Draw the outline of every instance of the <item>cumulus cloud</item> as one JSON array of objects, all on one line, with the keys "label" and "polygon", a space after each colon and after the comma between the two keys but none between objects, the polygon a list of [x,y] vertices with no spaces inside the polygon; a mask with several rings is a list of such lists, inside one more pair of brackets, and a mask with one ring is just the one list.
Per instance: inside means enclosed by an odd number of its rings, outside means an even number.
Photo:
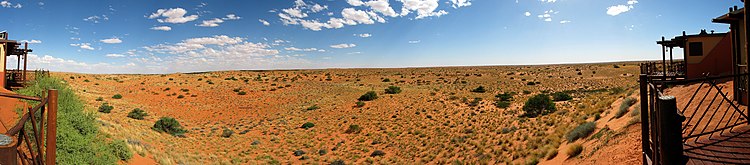
[{"label": "cumulus cloud", "polygon": [[270,26],[270,23],[268,21],[261,19],[259,19],[259,23],[260,22],[265,26]]},{"label": "cumulus cloud", "polygon": [[366,38],[373,36],[372,35],[368,33],[364,33],[360,34],[354,34],[354,35],[359,37]]},{"label": "cumulus cloud", "polygon": [[558,23],[563,24],[564,24],[572,22],[573,21],[566,20],[561,21]]},{"label": "cumulus cloud", "polygon": [[627,12],[634,8],[634,5],[638,3],[638,1],[636,0],[629,0],[625,3],[627,4],[616,5],[608,7],[606,12],[607,14],[612,16],[616,16],[623,13]]},{"label": "cumulus cloud", "polygon": [[153,27],[149,29],[155,30],[166,31],[170,31],[172,28],[168,26],[155,26],[157,27]]},{"label": "cumulus cloud", "polygon": [[74,44],[70,44],[70,46],[78,47],[82,49],[91,50],[95,50],[94,48],[90,46],[90,43],[78,43]]},{"label": "cumulus cloud", "polygon": [[123,43],[121,42],[123,41],[118,38],[110,38],[108,39],[99,40],[103,43],[112,44],[114,44]]},{"label": "cumulus cloud", "polygon": [[187,12],[185,9],[181,8],[172,8],[168,9],[159,9],[154,13],[153,13],[147,18],[152,19],[158,18],[157,21],[163,23],[172,23],[177,24],[189,22],[198,19],[198,15],[187,15],[186,16]]},{"label": "cumulus cloud", "polygon": [[329,6],[325,5],[314,4],[314,5],[310,7],[311,11],[314,13],[316,13],[329,8],[327,7]]},{"label": "cumulus cloud", "polygon": [[462,7],[470,6],[471,4],[470,0],[450,0],[453,5],[452,6],[453,8],[457,8]]},{"label": "cumulus cloud", "polygon": [[558,13],[559,13],[559,11],[549,10],[545,11],[544,12],[544,13],[537,16],[540,20],[541,19],[546,22],[551,22],[552,20],[552,16]]},{"label": "cumulus cloud", "polygon": [[[386,16],[394,17],[399,16],[391,6],[390,7],[389,0],[373,0],[371,1],[365,2],[365,5],[370,6],[372,10],[373,10],[382,14]],[[466,1],[464,0],[459,0],[462,1]]]},{"label": "cumulus cloud", "polygon": [[31,39],[33,40],[22,40],[19,42],[24,43],[35,44],[39,44],[43,42],[39,40],[35,40]]},{"label": "cumulus cloud", "polygon": [[527,17],[533,15],[529,12],[525,12],[524,15],[527,16]]},{"label": "cumulus cloud", "polygon": [[398,0],[402,2],[403,2],[402,10],[401,11],[400,15],[403,16],[407,15],[412,12],[416,10],[417,16],[415,19],[420,19],[433,16],[437,16],[438,17],[449,13],[443,10],[436,10],[439,5],[438,0]]},{"label": "cumulus cloud", "polygon": [[105,21],[110,19],[106,16],[108,15],[102,15],[101,17],[96,15],[92,16],[90,16],[86,18],[82,19],[85,21],[95,23],[100,23],[101,21]]},{"label": "cumulus cloud", "polygon": [[356,47],[356,45],[354,44],[337,44],[335,45],[330,45],[331,48],[341,49],[345,48],[349,48]]},{"label": "cumulus cloud", "polygon": [[216,27],[220,24],[225,22],[225,20],[238,20],[242,18],[233,14],[229,14],[225,16],[227,17],[221,18],[216,18],[207,20],[203,20],[201,24],[197,24],[196,26],[207,27]]},{"label": "cumulus cloud", "polygon": [[22,5],[19,3],[14,4],[14,3],[7,1],[0,1],[0,6],[2,6],[4,8],[22,8]]},{"label": "cumulus cloud", "polygon": [[347,0],[347,3],[353,6],[360,6],[366,4],[360,0]]}]

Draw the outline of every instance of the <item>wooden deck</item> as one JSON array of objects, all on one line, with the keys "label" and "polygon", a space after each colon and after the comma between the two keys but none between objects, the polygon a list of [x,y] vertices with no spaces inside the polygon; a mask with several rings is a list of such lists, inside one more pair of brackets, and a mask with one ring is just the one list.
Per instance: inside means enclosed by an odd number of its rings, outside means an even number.
[{"label": "wooden deck", "polygon": [[750,164],[750,125],[745,125],[743,124],[732,129],[732,131],[726,130],[723,134],[719,135],[718,134],[709,139],[703,139],[696,141],[687,141],[684,145],[684,155],[689,158],[687,164],[695,165],[710,164]]}]

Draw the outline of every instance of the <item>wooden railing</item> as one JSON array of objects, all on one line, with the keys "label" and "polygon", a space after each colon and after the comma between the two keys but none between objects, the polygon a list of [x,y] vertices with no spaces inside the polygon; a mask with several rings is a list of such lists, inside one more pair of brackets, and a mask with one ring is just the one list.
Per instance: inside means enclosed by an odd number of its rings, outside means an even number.
[{"label": "wooden railing", "polygon": [[640,64],[641,73],[648,75],[652,77],[664,79],[671,78],[684,78],[687,72],[686,65],[685,61],[665,62],[661,62],[658,61],[654,62],[648,62]]},{"label": "wooden railing", "polygon": [[[1,146],[9,149],[4,150],[0,150],[0,164],[7,164],[12,165],[19,164],[19,159],[21,164],[25,165],[30,164],[35,165],[50,164],[55,164],[56,154],[56,136],[57,122],[58,96],[58,91],[54,89],[47,90],[47,97],[40,98],[14,94],[4,93],[0,93],[0,97],[4,97],[39,102],[39,104],[27,109],[15,125],[7,130],[3,135],[16,138],[13,142],[8,144],[13,146]],[[46,126],[45,123],[45,110],[46,112]],[[45,139],[45,131],[46,133],[46,142]]]},{"label": "wooden railing", "polygon": [[[642,130],[642,144],[644,164],[684,164],[689,159],[683,153],[697,148],[701,148],[711,144],[694,142],[709,139],[715,135],[721,136],[726,131],[730,132],[736,126],[743,124],[748,124],[748,112],[747,107],[743,110],[732,97],[728,95],[718,83],[719,81],[732,80],[736,81],[747,79],[750,74],[744,74],[710,77],[685,80],[673,80],[655,79],[646,74],[640,74],[640,84],[641,106],[645,111],[641,112]],[[695,84],[700,83],[692,94],[690,98],[679,98],[688,100],[685,105],[678,107],[677,98],[663,94],[662,89],[669,86]]]}]

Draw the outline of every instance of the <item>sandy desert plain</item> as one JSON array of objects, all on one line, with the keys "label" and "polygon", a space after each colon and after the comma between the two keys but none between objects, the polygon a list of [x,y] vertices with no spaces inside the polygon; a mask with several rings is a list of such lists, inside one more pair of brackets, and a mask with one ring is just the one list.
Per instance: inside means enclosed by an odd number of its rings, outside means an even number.
[{"label": "sandy desert plain", "polygon": [[[87,105],[86,110],[96,114],[101,128],[111,139],[126,140],[135,157],[122,164],[399,164],[637,164],[641,162],[637,94],[637,82],[639,67],[636,62],[614,63],[513,66],[442,67],[428,68],[356,69],[290,70],[266,71],[225,71],[194,73],[135,75],[51,73],[69,84]],[[535,117],[526,117],[522,109],[527,99],[539,94],[567,93],[572,99],[563,98],[554,102],[557,111]],[[162,117],[174,117],[186,131],[181,137],[158,132],[151,128]],[[126,117],[135,107],[143,110],[149,115],[141,120]],[[376,91],[378,99],[358,103],[358,98],[369,91]],[[111,113],[101,113],[96,111],[104,102],[113,107]],[[384,91],[390,86],[400,87],[401,93],[388,94]],[[575,137],[575,127],[588,130]],[[112,97],[117,94],[121,95],[120,100]],[[485,92],[475,90],[481,86]]]}]

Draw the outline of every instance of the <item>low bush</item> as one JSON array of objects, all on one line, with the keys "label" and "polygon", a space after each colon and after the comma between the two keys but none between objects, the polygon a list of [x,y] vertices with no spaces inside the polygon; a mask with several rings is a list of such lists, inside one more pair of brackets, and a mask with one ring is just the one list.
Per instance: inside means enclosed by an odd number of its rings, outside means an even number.
[{"label": "low bush", "polygon": [[374,91],[369,91],[367,92],[358,99],[360,101],[370,101],[374,100],[378,98],[377,93]]},{"label": "low bush", "polygon": [[244,95],[248,94],[244,91],[240,91],[239,93],[238,91],[238,95]]},{"label": "low bush", "polygon": [[513,96],[515,92],[513,93],[507,93],[497,94],[495,97],[501,101],[511,101],[513,100]]},{"label": "low bush", "polygon": [[111,143],[110,142],[109,148],[113,154],[121,160],[125,161],[130,159],[131,157],[132,159],[133,154],[129,149],[127,146],[126,142],[123,140],[116,140]]},{"label": "low bush", "polygon": [[221,137],[226,138],[232,137],[230,136],[235,132],[228,128],[225,128],[222,133],[221,136]]},{"label": "low bush", "polygon": [[180,95],[178,95],[177,98],[180,99],[185,97],[186,96]]},{"label": "low bush", "polygon": [[117,99],[121,99],[123,96],[120,94],[115,94],[115,96],[114,94],[112,98]]},{"label": "low bush", "polygon": [[595,130],[596,126],[597,125],[593,122],[586,122],[574,128],[574,129],[567,133],[566,138],[566,140],[570,143],[571,143],[578,139],[584,138],[588,136]]},{"label": "low bush", "polygon": [[383,82],[391,82],[391,80],[387,78],[386,78],[381,81]]},{"label": "low bush", "polygon": [[300,128],[307,129],[311,128],[315,126],[314,123],[310,122],[307,122],[303,124]]},{"label": "low bush", "polygon": [[471,90],[471,92],[478,93],[485,93],[486,91],[486,89],[482,86],[480,86],[476,88]]},{"label": "low bush", "polygon": [[557,92],[552,94],[553,101],[567,101],[572,99],[572,98],[569,94],[562,92]]},{"label": "low bush", "polygon": [[349,134],[356,134],[360,133],[362,129],[359,125],[353,124],[354,125],[350,125],[348,129],[344,132],[346,133]]},{"label": "low bush", "polygon": [[313,105],[311,106],[306,108],[307,112],[308,111],[316,110],[320,108],[318,105]]},{"label": "low bush", "polygon": [[373,157],[380,156],[384,156],[386,153],[384,151],[378,150],[376,150],[372,152],[370,156]]},{"label": "low bush", "polygon": [[401,88],[396,86],[389,86],[386,90],[385,88],[385,93],[388,94],[397,94],[402,92]]},{"label": "low bush", "polygon": [[98,112],[106,113],[110,113],[111,111],[111,109],[112,111],[114,107],[110,105],[107,103],[102,103],[102,105],[98,108]]},{"label": "low bush", "polygon": [[583,148],[581,144],[574,144],[568,148],[567,153],[569,157],[574,157],[580,154],[581,152],[582,154]]},{"label": "low bush", "polygon": [[497,106],[495,107],[502,108],[508,108],[510,106],[510,102],[506,101],[504,101],[498,100],[495,105]]},{"label": "low bush", "polygon": [[614,118],[618,118],[617,119],[621,118],[624,114],[628,112],[629,108],[634,104],[635,104],[637,100],[630,97],[628,97],[624,99],[620,105],[617,112],[615,114]]},{"label": "low bush", "polygon": [[99,97],[95,99],[97,100],[95,101],[103,101],[103,97]]},{"label": "low bush", "polygon": [[467,103],[469,104],[467,105],[472,106],[477,106],[481,103],[482,99],[483,98],[477,98],[479,97],[475,98],[471,101]]},{"label": "low bush", "polygon": [[128,113],[127,117],[134,119],[142,120],[146,116],[148,116],[148,114],[143,110],[139,108],[135,108],[130,112]]},{"label": "low bush", "polygon": [[170,134],[174,136],[179,136],[183,135],[186,131],[182,127],[179,122],[175,119],[170,117],[162,117],[153,125],[152,129],[158,132],[162,132]]},{"label": "low bush", "polygon": [[556,111],[556,108],[554,102],[550,99],[549,95],[543,94],[539,94],[532,97],[527,100],[522,108],[525,113],[524,115],[528,117],[536,117],[540,115],[544,115],[552,113]]},{"label": "low bush", "polygon": [[364,107],[365,106],[365,102],[361,101],[358,101],[354,104],[356,104],[356,107]]}]

